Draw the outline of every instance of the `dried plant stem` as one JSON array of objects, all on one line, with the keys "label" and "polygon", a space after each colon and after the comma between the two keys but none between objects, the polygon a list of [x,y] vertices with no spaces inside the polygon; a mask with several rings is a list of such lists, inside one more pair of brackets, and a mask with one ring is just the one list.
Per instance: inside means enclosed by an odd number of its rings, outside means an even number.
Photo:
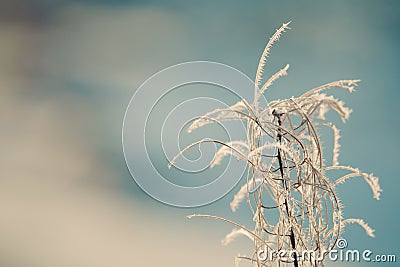
[{"label": "dried plant stem", "polygon": [[[186,130],[189,132],[208,124],[234,120],[247,122],[246,140],[228,142],[206,139],[193,143],[184,149],[169,163],[170,168],[175,160],[189,149],[202,143],[211,142],[221,146],[210,165],[210,167],[220,164],[225,156],[231,155],[248,163],[247,179],[230,204],[233,213],[237,210],[240,203],[246,200],[249,208],[253,215],[254,231],[230,220],[212,215],[192,215],[187,218],[200,217],[211,218],[229,223],[236,227],[226,238],[226,245],[238,235],[245,235],[254,242],[254,252],[251,257],[241,256],[237,258],[245,259],[258,266],[286,266],[293,263],[294,267],[324,265],[324,261],[316,258],[323,257],[325,252],[334,248],[345,226],[354,223],[360,225],[370,237],[374,237],[374,230],[361,219],[342,219],[342,204],[336,193],[336,187],[351,178],[360,177],[370,186],[374,198],[379,200],[382,190],[379,184],[379,179],[373,175],[362,172],[356,168],[338,165],[340,131],[334,124],[326,121],[325,114],[330,110],[336,112],[344,123],[352,112],[342,101],[321,92],[334,87],[353,92],[360,80],[340,80],[316,87],[297,97],[287,99],[271,101],[268,106],[262,108],[258,102],[259,97],[279,78],[286,75],[289,65],[280,70],[267,80],[260,89],[263,71],[269,53],[272,46],[288,28],[289,22],[281,26],[269,40],[261,56],[256,73],[254,101],[250,104],[244,99],[226,109],[217,109],[194,121]],[[290,261],[281,261],[278,256],[263,261],[258,258],[257,253],[263,245],[273,250],[315,251],[318,255],[308,260],[295,254]],[[326,166],[326,159],[321,140],[319,126],[328,126],[333,132],[332,163]],[[264,213],[276,211],[277,221],[271,216],[264,215]],[[338,175],[344,171],[349,173]]]},{"label": "dried plant stem", "polygon": [[[287,187],[287,183],[284,179],[284,174],[282,160],[281,154],[281,150],[279,147],[277,150],[277,158],[278,158],[280,174],[282,179],[282,184],[284,188],[285,192],[288,188]],[[292,249],[294,250],[296,249],[296,245],[295,236],[293,231],[293,227],[291,227],[290,230],[290,240]],[[274,109],[272,113],[277,119],[278,125],[280,127],[282,126],[281,117],[282,114],[278,114]],[[288,218],[291,218],[291,214],[289,210],[287,198],[285,196],[284,201],[284,203],[286,211]],[[277,136],[277,140],[280,145],[282,142],[282,135],[280,130],[278,128]],[[298,267],[298,261],[297,254],[294,254],[294,267]]]}]

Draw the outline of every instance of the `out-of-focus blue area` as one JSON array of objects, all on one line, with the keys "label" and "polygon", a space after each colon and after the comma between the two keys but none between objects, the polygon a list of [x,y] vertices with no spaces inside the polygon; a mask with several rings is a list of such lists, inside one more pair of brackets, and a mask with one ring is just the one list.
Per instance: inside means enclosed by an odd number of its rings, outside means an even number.
[{"label": "out-of-focus blue area", "polygon": [[[338,79],[362,79],[360,85],[352,95],[339,90],[334,93],[354,110],[348,123],[343,124],[332,115],[342,133],[340,163],[357,167],[378,176],[384,191],[380,201],[375,201],[366,183],[360,179],[352,181],[340,186],[339,193],[345,207],[344,217],[362,218],[375,229],[376,239],[371,239],[356,225],[347,226],[344,236],[352,248],[367,248],[377,253],[398,254],[397,244],[400,237],[397,230],[400,180],[398,176],[397,161],[400,144],[398,134],[400,127],[397,109],[400,98],[398,83],[400,4],[396,1],[256,1],[249,2],[213,1],[105,1],[14,1],[0,4],[0,57],[1,127],[3,170],[0,197],[7,219],[0,219],[1,233],[13,228],[0,248],[29,239],[29,235],[18,237],[19,228],[12,222],[48,215],[52,210],[45,206],[59,195],[42,194],[42,184],[49,184],[49,192],[65,192],[65,202],[77,195],[95,194],[100,203],[109,203],[108,198],[121,198],[125,208],[121,214],[135,206],[136,225],[147,225],[140,218],[153,218],[154,228],[163,229],[163,220],[173,221],[173,227],[162,231],[183,232],[192,228],[183,216],[193,213],[210,213],[233,219],[251,226],[251,219],[244,203],[236,215],[228,209],[234,192],[216,203],[196,209],[178,209],[161,204],[144,194],[131,178],[125,164],[121,147],[121,127],[125,109],[134,91],[151,75],[168,66],[191,60],[206,60],[219,62],[235,67],[253,78],[262,51],[269,37],[283,22],[292,21],[291,28],[273,48],[264,75],[268,77],[287,63],[291,65],[288,75],[275,83],[266,94],[268,100],[299,95],[308,89]],[[220,223],[193,221],[197,232],[208,237],[201,242],[218,242],[231,227],[221,228]],[[15,267],[29,261],[41,266],[58,261],[42,261],[28,254],[25,262],[14,245],[8,254],[0,254],[0,261]],[[21,199],[30,197],[39,201],[31,217],[12,217],[13,212],[24,215],[29,208]],[[79,262],[79,257],[65,266],[95,266],[94,262]],[[70,215],[63,218],[63,224],[75,219],[72,205]],[[32,226],[35,231],[46,233],[48,227]],[[143,237],[139,237],[131,250],[137,250]],[[60,233],[60,244],[69,244]],[[90,214],[90,206],[81,213]],[[108,231],[106,226],[98,231]],[[170,266],[165,258],[164,266]],[[80,206],[78,197],[75,205]],[[29,243],[23,249],[29,250]],[[68,245],[61,250],[68,251]],[[122,261],[120,266],[128,266]]]}]

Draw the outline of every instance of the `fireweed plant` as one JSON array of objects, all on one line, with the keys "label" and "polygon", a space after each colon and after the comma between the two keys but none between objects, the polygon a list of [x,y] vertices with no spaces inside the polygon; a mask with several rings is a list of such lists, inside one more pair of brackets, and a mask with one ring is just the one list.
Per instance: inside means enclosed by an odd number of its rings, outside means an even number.
[{"label": "fireweed plant", "polygon": [[[271,47],[288,28],[290,22],[282,25],[270,38],[259,61],[255,79],[254,101],[251,105],[244,99],[226,109],[217,109],[194,121],[188,128],[188,133],[204,125],[229,120],[240,120],[246,123],[247,140],[228,142],[206,139],[193,143],[184,149],[169,163],[171,168],[176,158],[189,149],[204,142],[213,142],[222,146],[216,153],[210,167],[220,164],[224,156],[231,155],[248,163],[247,180],[229,205],[234,213],[242,201],[246,201],[253,215],[254,229],[250,229],[230,220],[216,216],[195,214],[187,218],[202,217],[217,219],[234,225],[235,229],[225,237],[221,244],[226,245],[239,235],[245,235],[254,242],[254,252],[252,256],[237,256],[237,260],[249,260],[253,266],[320,266],[325,264],[323,258],[330,249],[334,249],[343,230],[348,224],[355,223],[363,227],[367,235],[374,237],[374,230],[361,219],[344,219],[342,215],[343,207],[336,192],[336,187],[349,179],[360,177],[370,186],[374,198],[378,200],[382,191],[377,178],[372,174],[365,173],[356,168],[340,165],[338,161],[340,131],[334,124],[326,121],[325,114],[330,110],[336,112],[345,123],[352,110],[345,106],[342,101],[324,93],[328,89],[338,87],[352,93],[360,80],[340,80],[314,88],[299,96],[270,102],[267,107],[260,107],[260,96],[278,79],[287,74],[289,64],[273,75],[262,84],[262,75]],[[326,163],[319,133],[324,126],[333,132],[333,140],[332,162]],[[257,252],[264,248],[271,250],[297,251],[283,260],[276,255],[261,260]],[[315,251],[311,258],[300,257],[301,251]],[[267,138],[274,140],[276,142],[266,142]],[[269,216],[273,211],[276,216]]]}]

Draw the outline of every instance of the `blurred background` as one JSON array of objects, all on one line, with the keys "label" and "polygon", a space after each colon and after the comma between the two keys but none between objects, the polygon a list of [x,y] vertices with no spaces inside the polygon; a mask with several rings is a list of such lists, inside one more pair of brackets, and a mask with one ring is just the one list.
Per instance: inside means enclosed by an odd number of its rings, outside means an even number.
[{"label": "blurred background", "polygon": [[220,241],[233,227],[224,223],[200,219],[188,220],[184,216],[194,213],[210,213],[252,225],[245,204],[237,214],[230,211],[229,204],[236,189],[218,202],[200,208],[184,209],[164,205],[147,196],[131,178],[124,161],[121,145],[121,130],[124,113],[132,94],[148,77],[168,66],[191,60],[207,60],[220,62],[235,67],[253,78],[262,51],[270,35],[284,22],[292,20],[291,28],[273,48],[265,74],[266,78],[287,63],[291,64],[289,75],[276,83],[266,95],[268,100],[298,95],[315,86],[339,79],[362,79],[361,83],[354,94],[337,93],[354,111],[348,123],[337,122],[342,134],[340,162],[379,176],[384,191],[380,201],[373,200],[369,187],[361,180],[350,181],[339,188],[346,217],[364,218],[376,231],[376,239],[366,236],[364,230],[354,224],[347,227],[343,235],[348,241],[350,248],[369,249],[378,254],[399,254],[398,206],[400,181],[397,168],[400,122],[398,115],[400,93],[398,87],[400,5],[398,1],[233,1],[110,1],[104,0],[74,1],[2,1],[0,6],[0,267],[31,266],[233,266],[236,253],[249,254],[252,243],[243,237],[225,248]]}]

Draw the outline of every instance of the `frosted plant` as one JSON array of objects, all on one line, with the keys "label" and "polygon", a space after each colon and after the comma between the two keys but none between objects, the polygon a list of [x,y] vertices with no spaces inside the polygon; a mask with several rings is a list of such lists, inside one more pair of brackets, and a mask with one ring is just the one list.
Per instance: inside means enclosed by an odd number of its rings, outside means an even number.
[{"label": "frosted plant", "polygon": [[[201,140],[187,147],[171,161],[170,167],[176,158],[187,150],[204,142],[214,142],[221,145],[214,158],[211,167],[220,163],[223,157],[231,155],[247,162],[249,167],[246,182],[235,196],[230,206],[234,213],[245,200],[253,214],[254,228],[250,229],[230,220],[216,216],[195,214],[187,218],[204,217],[225,221],[236,227],[222,242],[223,245],[229,244],[236,237],[240,235],[247,236],[254,244],[254,254],[250,256],[238,256],[237,260],[249,260],[251,265],[262,266],[320,266],[324,264],[323,258],[329,250],[334,248],[345,226],[350,223],[356,223],[365,229],[367,235],[374,237],[374,230],[361,219],[342,219],[342,205],[336,193],[336,187],[348,179],[359,177],[365,180],[370,187],[375,199],[379,199],[381,191],[377,177],[354,168],[338,164],[340,132],[334,124],[326,121],[325,114],[330,110],[336,112],[344,123],[352,112],[343,102],[325,93],[328,88],[340,88],[352,93],[360,80],[340,80],[317,87],[297,97],[273,101],[266,107],[260,107],[259,98],[276,80],[287,74],[289,64],[273,75],[264,84],[262,75],[271,47],[289,27],[287,22],[281,26],[269,40],[262,54],[256,73],[254,93],[254,102],[250,104],[244,99],[229,108],[215,110],[196,120],[188,127],[188,133],[207,124],[229,120],[239,120],[247,123],[247,140],[226,143],[216,140]],[[270,250],[303,251],[315,251],[314,257],[308,258],[302,257],[295,253],[285,261],[274,255],[270,258],[261,260],[256,253],[265,248]],[[332,163],[326,164],[319,133],[322,127],[331,128],[333,135]],[[272,138],[277,142],[266,143],[267,137]]]}]

